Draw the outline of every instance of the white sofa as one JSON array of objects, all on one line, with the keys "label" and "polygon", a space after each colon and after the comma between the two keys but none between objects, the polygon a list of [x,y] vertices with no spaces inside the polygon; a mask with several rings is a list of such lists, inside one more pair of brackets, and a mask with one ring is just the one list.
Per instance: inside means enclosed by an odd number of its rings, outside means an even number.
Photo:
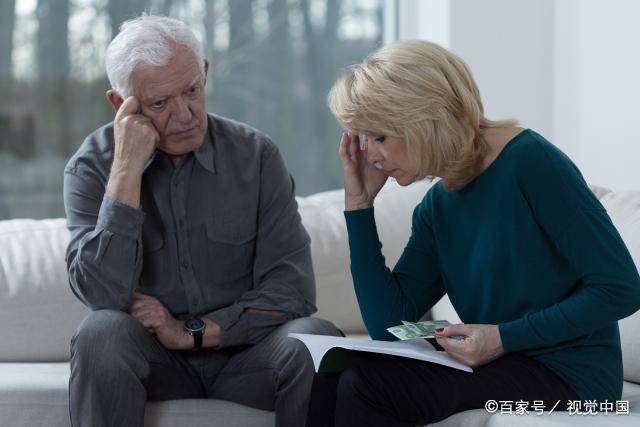
[{"label": "white sofa", "polygon": [[[64,219],[36,220],[20,219],[0,222],[0,381],[0,427],[68,426],[68,368],[69,337],[88,310],[70,293],[65,272],[64,253],[68,238]],[[303,221],[312,238],[313,262],[317,279],[317,316],[329,319],[349,334],[365,334],[354,295],[349,270],[348,251],[343,213],[343,191],[332,191],[298,199]],[[620,426],[640,426],[640,312],[620,322],[625,368],[624,399],[630,400],[630,415],[571,416],[565,413],[549,415],[492,415],[481,409],[456,414],[436,425],[440,427],[457,426],[565,425]],[[273,413],[259,410],[224,401],[189,399],[148,404],[145,422],[147,426],[272,426],[274,421]],[[391,182],[382,191],[376,203],[376,215],[388,265],[395,264],[408,238],[412,211],[431,184],[420,181],[404,189]],[[615,193],[601,188],[593,189],[608,210],[631,251],[636,265],[640,265],[640,192]],[[434,317],[456,321],[457,316],[446,299],[433,309]]]}]

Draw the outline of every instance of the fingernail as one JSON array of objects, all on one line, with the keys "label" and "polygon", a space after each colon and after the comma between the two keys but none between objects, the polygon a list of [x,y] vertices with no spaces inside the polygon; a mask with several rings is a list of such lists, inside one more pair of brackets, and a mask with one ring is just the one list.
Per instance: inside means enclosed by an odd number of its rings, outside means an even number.
[{"label": "fingernail", "polygon": [[439,328],[438,329],[437,327],[436,332],[441,333],[445,330],[444,329],[443,327]]}]

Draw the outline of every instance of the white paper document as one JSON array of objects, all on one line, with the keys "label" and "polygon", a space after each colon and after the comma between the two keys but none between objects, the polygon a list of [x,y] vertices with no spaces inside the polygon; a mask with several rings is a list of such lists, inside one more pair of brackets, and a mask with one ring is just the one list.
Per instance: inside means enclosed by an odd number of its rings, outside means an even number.
[{"label": "white paper document", "polygon": [[326,353],[335,348],[341,348],[349,350],[385,354],[409,358],[431,362],[469,372],[473,372],[472,368],[459,362],[454,359],[444,351],[437,351],[430,343],[423,339],[399,341],[379,341],[367,339],[348,338],[329,336],[306,334],[290,333],[288,336],[302,341],[308,348],[312,357],[316,372],[319,371],[321,363]]}]

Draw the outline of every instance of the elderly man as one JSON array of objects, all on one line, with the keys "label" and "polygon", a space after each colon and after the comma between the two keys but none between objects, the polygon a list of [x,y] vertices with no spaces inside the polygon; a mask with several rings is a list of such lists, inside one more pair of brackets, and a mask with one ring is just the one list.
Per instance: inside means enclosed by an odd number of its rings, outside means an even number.
[{"label": "elderly man", "polygon": [[309,239],[298,215],[293,183],[274,144],[263,134],[247,126],[206,112],[204,93],[208,64],[202,57],[202,45],[182,22],[163,17],[143,16],[125,23],[106,51],[106,69],[112,88],[105,94],[116,111],[115,120],[90,134],[65,168],[64,199],[71,238],[66,255],[70,284],[77,297],[93,310],[78,328],[71,342],[70,416],[73,426],[143,426],[145,401],[187,398],[220,398],[276,412],[277,426],[303,426],[314,369],[308,353],[298,340],[286,338],[289,331],[334,335],[341,333],[328,321],[306,317],[315,311],[315,294]]}]

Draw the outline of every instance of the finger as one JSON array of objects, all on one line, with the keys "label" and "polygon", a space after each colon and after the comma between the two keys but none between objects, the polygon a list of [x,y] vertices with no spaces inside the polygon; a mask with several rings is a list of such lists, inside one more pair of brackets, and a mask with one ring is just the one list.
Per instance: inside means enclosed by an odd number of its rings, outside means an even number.
[{"label": "finger", "polygon": [[134,301],[130,306],[129,305],[128,312],[132,315],[134,315],[135,312],[139,310],[140,306],[139,303]]},{"label": "finger", "polygon": [[132,312],[138,311],[145,308],[151,308],[154,304],[154,302],[150,300],[144,299],[140,299],[133,301],[130,307],[129,311]]},{"label": "finger", "polygon": [[154,312],[148,312],[140,315],[138,319],[145,327],[152,327],[156,331],[164,326],[163,324],[162,317],[158,315]]},{"label": "finger", "polygon": [[471,365],[470,361],[463,355],[457,352],[452,350],[450,352],[448,349],[447,354],[455,360],[463,364],[467,365]]},{"label": "finger", "polygon": [[116,114],[115,120],[117,121],[122,118],[130,115],[134,115],[138,113],[140,108],[140,104],[138,100],[135,96],[131,96],[124,100],[124,101],[120,106]]},{"label": "finger", "polygon": [[138,309],[149,305],[152,301],[152,300],[143,297],[139,294],[132,297],[132,302],[130,306],[130,311]]},{"label": "finger", "polygon": [[154,310],[151,309],[147,307],[139,307],[131,312],[131,315],[136,318],[140,318],[143,317],[148,316],[154,313]]},{"label": "finger", "polygon": [[147,294],[135,292],[134,294],[136,294],[136,299],[139,301],[148,301],[146,302],[153,301],[158,301],[156,297]]},{"label": "finger", "polygon": [[343,132],[340,139],[339,148],[338,152],[340,157],[343,161],[347,159],[348,159],[347,151],[348,137],[346,132]]},{"label": "finger", "polygon": [[132,307],[138,306],[146,301],[141,297],[141,294],[134,292],[132,295],[131,309]]},{"label": "finger", "polygon": [[135,114],[137,115],[131,116],[132,118],[133,123],[135,123],[139,125],[152,125],[153,127],[153,123],[151,119],[145,116],[139,114]]},{"label": "finger", "polygon": [[453,351],[460,351],[466,345],[464,341],[442,336],[436,336],[436,342],[444,348],[446,352]]},{"label": "finger", "polygon": [[152,120],[148,117],[139,114],[134,116],[130,116],[131,118],[131,122],[139,126],[147,129],[153,136],[156,141],[159,139],[159,134]]},{"label": "finger", "polygon": [[453,325],[449,325],[444,327],[442,331],[438,330],[436,332],[446,337],[453,336],[461,336],[459,335],[468,336],[471,334],[473,328],[472,325],[464,324],[455,324]]},{"label": "finger", "polygon": [[144,315],[146,316],[134,316],[142,325],[144,327],[148,329],[153,327],[152,323],[153,323],[149,317],[149,316]]},{"label": "finger", "polygon": [[470,343],[469,340],[460,340],[452,338],[446,337],[437,337],[436,340],[448,353],[465,354],[469,351],[469,347]]},{"label": "finger", "polygon": [[447,352],[449,352],[449,341],[451,341],[447,339],[439,336],[436,336],[436,342]]},{"label": "finger", "polygon": [[458,341],[450,338],[443,337],[439,337],[435,340],[446,352],[448,354],[453,357],[457,360],[466,363],[464,358],[466,342],[462,341]]},{"label": "finger", "polygon": [[354,161],[355,161],[359,148],[359,138],[357,134],[350,134],[348,149],[350,158]]}]

